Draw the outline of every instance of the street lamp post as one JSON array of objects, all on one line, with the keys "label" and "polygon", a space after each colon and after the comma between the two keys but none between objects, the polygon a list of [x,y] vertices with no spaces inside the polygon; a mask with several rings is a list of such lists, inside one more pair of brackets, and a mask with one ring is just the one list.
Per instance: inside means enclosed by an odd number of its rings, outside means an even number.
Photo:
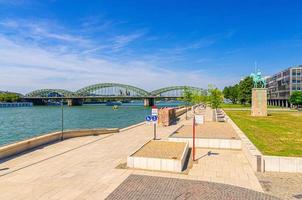
[{"label": "street lamp post", "polygon": [[63,103],[63,98],[61,101],[61,140],[62,142],[64,138],[63,135],[64,121]]},{"label": "street lamp post", "polygon": [[186,104],[186,117],[185,117],[187,121],[188,118],[187,114],[188,110],[188,104]]}]

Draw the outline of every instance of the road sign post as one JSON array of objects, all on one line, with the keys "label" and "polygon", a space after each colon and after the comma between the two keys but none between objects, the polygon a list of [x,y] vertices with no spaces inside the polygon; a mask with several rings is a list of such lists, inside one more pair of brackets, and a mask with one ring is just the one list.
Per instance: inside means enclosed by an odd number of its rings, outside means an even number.
[{"label": "road sign post", "polygon": [[154,128],[153,134],[154,132],[154,138],[152,139],[156,140],[156,134],[157,136],[156,131],[157,127],[155,126],[157,126],[158,116],[158,108],[155,106],[153,106],[151,112],[151,117],[154,124],[153,125],[153,130]]},{"label": "road sign post", "polygon": [[193,125],[192,130],[192,135],[193,133],[192,137],[193,141],[192,152],[193,156],[192,154],[193,160],[194,162],[195,160],[195,152],[196,154],[195,149],[195,115],[193,118],[193,122],[192,127]]}]

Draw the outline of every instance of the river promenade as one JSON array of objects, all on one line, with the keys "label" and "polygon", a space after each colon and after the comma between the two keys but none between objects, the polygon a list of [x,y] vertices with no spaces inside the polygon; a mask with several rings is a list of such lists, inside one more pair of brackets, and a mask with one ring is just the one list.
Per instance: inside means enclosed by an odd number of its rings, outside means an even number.
[{"label": "river promenade", "polygon": [[[152,126],[143,124],[130,129],[122,129],[120,133],[74,138],[43,147],[0,163],[0,189],[1,199],[40,199],[104,199],[118,187],[125,179],[131,175],[142,175],[155,176],[222,183],[242,187],[256,191],[263,192],[263,191],[251,167],[241,150],[217,150],[216,156],[206,156],[208,151],[215,151],[212,149],[199,149],[197,152],[198,162],[194,162],[187,174],[170,173],[129,169],[124,168],[125,163],[128,156],[148,141],[153,138],[153,131]],[[185,116],[181,116],[177,124],[167,127],[158,127],[158,138],[165,139],[172,133],[183,125],[191,124],[192,119],[185,120]]]}]

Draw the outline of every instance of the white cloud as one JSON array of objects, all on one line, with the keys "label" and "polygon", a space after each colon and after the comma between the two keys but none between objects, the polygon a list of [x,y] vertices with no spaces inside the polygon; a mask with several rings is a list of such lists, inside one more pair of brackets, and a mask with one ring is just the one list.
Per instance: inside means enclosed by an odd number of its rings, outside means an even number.
[{"label": "white cloud", "polygon": [[144,35],[144,32],[137,32],[139,33],[135,33],[127,35],[120,35],[116,36],[113,40],[114,40],[113,43],[113,48],[111,48],[115,51],[118,51],[119,50],[138,39]]},{"label": "white cloud", "polygon": [[[29,92],[35,89],[46,88],[59,88],[72,90],[74,91],[91,84],[106,82],[114,82],[132,85],[143,88],[150,91],[151,90],[174,85],[188,85],[205,88],[210,83],[214,83],[218,86],[224,85],[226,78],[222,79],[218,76],[211,76],[202,70],[192,71],[188,71],[185,69],[169,69],[160,67],[163,59],[165,64],[173,63],[178,57],[174,55],[163,52],[143,56],[139,54],[126,57],[120,57],[113,52],[119,51],[126,47],[131,43],[144,37],[146,33],[145,31],[138,31],[128,34],[119,34],[107,39],[111,42],[99,43],[92,39],[68,33],[66,33],[65,29],[50,22],[43,22],[35,23],[31,22],[23,23],[15,20],[6,20],[0,22],[1,26],[15,30],[16,34],[13,36],[0,32],[0,90],[7,90],[25,93]],[[95,55],[95,51],[107,52],[113,50],[112,56],[105,56],[101,53]],[[44,38],[51,40],[59,40],[65,43],[45,43]],[[32,37],[35,39],[27,41],[26,37]]]}]

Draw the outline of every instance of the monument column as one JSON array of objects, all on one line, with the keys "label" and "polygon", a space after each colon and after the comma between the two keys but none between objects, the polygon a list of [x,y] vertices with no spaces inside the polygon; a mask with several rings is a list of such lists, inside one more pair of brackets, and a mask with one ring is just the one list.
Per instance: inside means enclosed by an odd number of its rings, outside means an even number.
[{"label": "monument column", "polygon": [[252,104],[251,115],[254,116],[267,116],[267,106],[268,102],[267,101],[267,93],[266,82],[265,78],[263,78],[261,73],[258,69],[258,71],[256,74],[252,73],[250,77],[254,78],[253,79],[253,83],[254,87],[252,90]]},{"label": "monument column", "polygon": [[252,111],[251,115],[254,116],[267,116],[267,89],[265,88],[253,88],[252,91]]}]

